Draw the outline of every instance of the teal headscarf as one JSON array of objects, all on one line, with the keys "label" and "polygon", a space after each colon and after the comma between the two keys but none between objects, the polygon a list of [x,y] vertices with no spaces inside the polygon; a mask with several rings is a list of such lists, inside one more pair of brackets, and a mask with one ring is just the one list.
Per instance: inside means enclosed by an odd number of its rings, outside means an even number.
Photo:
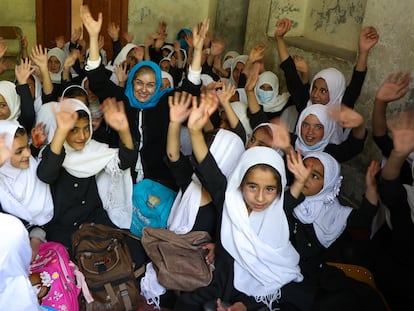
[{"label": "teal headscarf", "polygon": [[[141,61],[133,67],[128,75],[128,77],[125,90],[125,94],[128,98],[131,106],[137,108],[142,109],[146,109],[151,108],[157,105],[160,99],[164,94],[169,92],[173,90],[173,88],[168,88],[161,90],[162,79],[160,67],[155,63],[151,61]],[[143,102],[138,101],[134,95],[134,91],[133,82],[134,76],[137,71],[144,66],[150,67],[154,71],[156,79],[156,87],[154,92],[147,102]]]}]

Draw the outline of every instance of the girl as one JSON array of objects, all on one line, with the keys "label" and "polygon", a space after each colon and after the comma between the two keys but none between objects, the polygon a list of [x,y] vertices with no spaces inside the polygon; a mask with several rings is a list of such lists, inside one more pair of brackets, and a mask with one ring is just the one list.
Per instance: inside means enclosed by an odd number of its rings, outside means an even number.
[{"label": "girl", "polygon": [[[210,107],[201,105],[197,108],[193,106],[188,122],[194,157],[200,167],[206,167],[202,180],[212,184],[227,184],[227,188],[221,187],[221,191],[211,192],[213,200],[217,206],[223,206],[222,215],[219,216],[221,226],[219,240],[215,249],[215,269],[212,282],[208,287],[200,288],[193,292],[180,295],[176,305],[176,310],[200,310],[206,302],[220,298],[239,307],[257,308],[266,304],[269,308],[275,301],[280,299],[280,289],[289,282],[302,280],[298,265],[299,257],[290,243],[286,218],[283,211],[284,197],[284,189],[286,182],[285,170],[283,161],[277,152],[267,147],[253,147],[244,152],[231,174],[227,183],[226,178],[216,165],[212,165],[214,160],[208,151],[202,131],[211,113]],[[293,194],[289,204],[296,204]],[[283,299],[289,299],[282,294]],[[266,265],[261,264],[266,261]]]},{"label": "girl", "polygon": [[[286,209],[290,230],[290,239],[300,255],[300,262],[301,270],[305,277],[315,285],[317,290],[313,304],[314,310],[331,310],[339,308],[349,310],[386,310],[380,296],[370,285],[355,281],[341,273],[337,269],[326,264],[327,261],[363,265],[369,264],[367,248],[368,243],[364,243],[364,248],[360,249],[361,244],[352,239],[350,233],[354,230],[360,231],[369,229],[377,210],[378,198],[376,187],[375,176],[379,169],[379,163],[373,161],[368,169],[366,177],[366,192],[360,208],[352,208],[341,204],[337,198],[339,193],[342,179],[339,163],[331,156],[324,152],[314,152],[304,157],[303,163],[307,168],[311,168],[311,173],[303,185],[302,193],[305,197],[302,203],[292,209]],[[366,253],[358,252],[362,250]]]},{"label": "girl", "polygon": [[[130,228],[132,212],[132,182],[129,170],[134,164],[136,160],[136,149],[131,137],[128,124],[122,103],[116,103],[114,99],[107,99],[102,105],[105,121],[119,134],[120,140],[119,150],[97,142],[91,139],[92,132],[91,117],[88,109],[81,101],[74,99],[66,99],[52,108],[55,113],[56,127],[51,143],[43,149],[39,166],[37,172],[40,179],[51,186],[54,204],[54,217],[46,228],[49,240],[60,242],[71,250],[71,236],[83,222],[93,222],[108,225],[113,227]],[[134,259],[137,264],[141,259],[135,257]]]}]

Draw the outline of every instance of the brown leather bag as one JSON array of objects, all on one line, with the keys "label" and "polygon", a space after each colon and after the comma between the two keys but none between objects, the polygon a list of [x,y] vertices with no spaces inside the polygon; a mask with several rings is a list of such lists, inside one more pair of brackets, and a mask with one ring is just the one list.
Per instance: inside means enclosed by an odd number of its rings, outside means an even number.
[{"label": "brown leather bag", "polygon": [[167,289],[183,291],[191,291],[201,287],[209,285],[212,279],[212,273],[215,267],[206,263],[205,258],[207,251],[201,248],[204,244],[211,242],[211,238],[208,232],[202,231],[196,231],[185,234],[176,234],[172,231],[161,228],[144,227],[141,241],[144,248],[152,262],[154,268],[157,274],[157,281]]},{"label": "brown leather bag", "polygon": [[95,301],[82,306],[88,311],[112,310],[119,311],[124,311],[137,310],[142,303],[142,297],[140,296],[138,283],[134,274],[134,265],[127,245],[125,239],[125,235],[132,236],[129,232],[103,225],[91,223],[84,223],[72,236],[72,244],[73,254],[80,270],[84,275],[90,291]]}]

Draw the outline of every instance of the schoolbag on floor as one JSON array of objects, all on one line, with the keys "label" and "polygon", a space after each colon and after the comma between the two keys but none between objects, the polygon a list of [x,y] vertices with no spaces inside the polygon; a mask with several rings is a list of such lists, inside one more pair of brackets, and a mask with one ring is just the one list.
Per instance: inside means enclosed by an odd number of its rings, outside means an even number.
[{"label": "schoolbag on floor", "polygon": [[40,304],[46,307],[50,307],[57,310],[78,311],[79,309],[78,297],[81,290],[80,285],[78,288],[75,276],[75,267],[74,263],[70,261],[69,253],[62,244],[55,242],[44,242],[39,245],[39,251],[37,256],[31,263],[30,268],[30,272],[33,276],[38,274],[41,280],[39,286],[46,290],[47,294],[41,298]]},{"label": "schoolbag on floor", "polygon": [[134,274],[134,265],[127,245],[125,239],[125,234],[132,235],[122,230],[103,225],[90,223],[84,223],[72,236],[72,250],[80,271],[84,274],[89,289],[95,302],[86,303],[86,310],[91,310],[96,311],[101,310],[124,311],[137,310],[142,302],[139,291],[139,286]]}]

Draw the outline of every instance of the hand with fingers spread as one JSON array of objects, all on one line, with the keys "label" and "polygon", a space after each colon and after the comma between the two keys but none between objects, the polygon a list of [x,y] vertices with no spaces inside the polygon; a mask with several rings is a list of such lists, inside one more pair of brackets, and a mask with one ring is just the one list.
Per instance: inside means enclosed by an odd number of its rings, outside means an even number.
[{"label": "hand with fingers spread", "polygon": [[376,94],[375,100],[381,102],[386,103],[397,100],[401,98],[406,95],[409,90],[409,85],[411,81],[412,77],[410,72],[403,72],[391,73],[381,85]]},{"label": "hand with fingers spread", "polygon": [[15,75],[19,85],[27,84],[27,81],[30,75],[34,72],[34,68],[32,68],[31,63],[31,61],[27,58],[25,59],[21,59],[20,65],[16,65],[15,68]]},{"label": "hand with fingers spread", "polygon": [[118,41],[119,39],[120,26],[119,25],[114,23],[115,22],[111,22],[108,24],[107,31],[108,34],[112,40],[113,41]]},{"label": "hand with fingers spread", "polygon": [[283,38],[288,31],[290,30],[292,23],[292,21],[286,18],[285,18],[278,20],[276,23],[276,27],[274,35],[276,39],[279,38]]},{"label": "hand with fingers spread", "polygon": [[115,66],[115,72],[119,82],[119,86],[120,86],[124,87],[128,77],[128,73],[127,68],[128,67],[127,63],[122,63]]},{"label": "hand with fingers spread", "polygon": [[32,140],[32,144],[35,148],[39,148],[47,143],[48,133],[46,133],[46,124],[42,122],[40,122],[36,124],[36,125],[31,131]]},{"label": "hand with fingers spread", "polygon": [[365,177],[366,188],[365,195],[366,199],[373,205],[377,205],[378,203],[378,198],[377,185],[376,176],[381,169],[380,163],[378,161],[372,160],[367,170]]},{"label": "hand with fingers spread", "polygon": [[341,104],[340,107],[332,106],[328,108],[330,118],[337,122],[341,127],[346,128],[357,128],[364,124],[364,119],[362,115],[353,109],[348,107],[348,106]]},{"label": "hand with fingers spread", "polygon": [[127,117],[125,112],[124,105],[123,101],[118,101],[114,98],[107,98],[102,102],[101,107],[106,123],[112,128],[118,132],[125,131],[129,131],[129,125]]},{"label": "hand with fingers spread", "polygon": [[179,93],[181,92],[175,92],[174,95],[169,97],[168,100],[170,110],[170,123],[176,123],[181,125],[186,121],[191,112],[191,107],[193,96],[189,93],[185,92]]},{"label": "hand with fingers spread", "polygon": [[379,35],[376,29],[377,28],[375,28],[371,26],[367,26],[362,29],[360,33],[359,40],[359,50],[362,52],[367,52],[374,46],[375,46],[379,39]]},{"label": "hand with fingers spread", "polygon": [[101,11],[98,15],[98,19],[96,21],[93,17],[87,5],[82,5],[80,9],[80,17],[83,23],[83,24],[87,30],[90,37],[98,38],[101,30],[103,18]]},{"label": "hand with fingers spread", "polygon": [[393,151],[405,157],[414,150],[414,111],[410,110],[399,112],[389,120],[388,120],[387,124],[392,134],[394,148]]},{"label": "hand with fingers spread", "polygon": [[46,69],[47,70],[48,61],[47,54],[47,48],[43,48],[40,44],[33,47],[32,48],[30,56],[31,59],[34,63],[36,65],[40,68],[41,71]]},{"label": "hand with fingers spread", "polygon": [[195,50],[202,51],[203,47],[204,40],[208,32],[209,26],[209,19],[204,19],[203,21],[194,27],[193,26],[192,37],[193,45]]}]

